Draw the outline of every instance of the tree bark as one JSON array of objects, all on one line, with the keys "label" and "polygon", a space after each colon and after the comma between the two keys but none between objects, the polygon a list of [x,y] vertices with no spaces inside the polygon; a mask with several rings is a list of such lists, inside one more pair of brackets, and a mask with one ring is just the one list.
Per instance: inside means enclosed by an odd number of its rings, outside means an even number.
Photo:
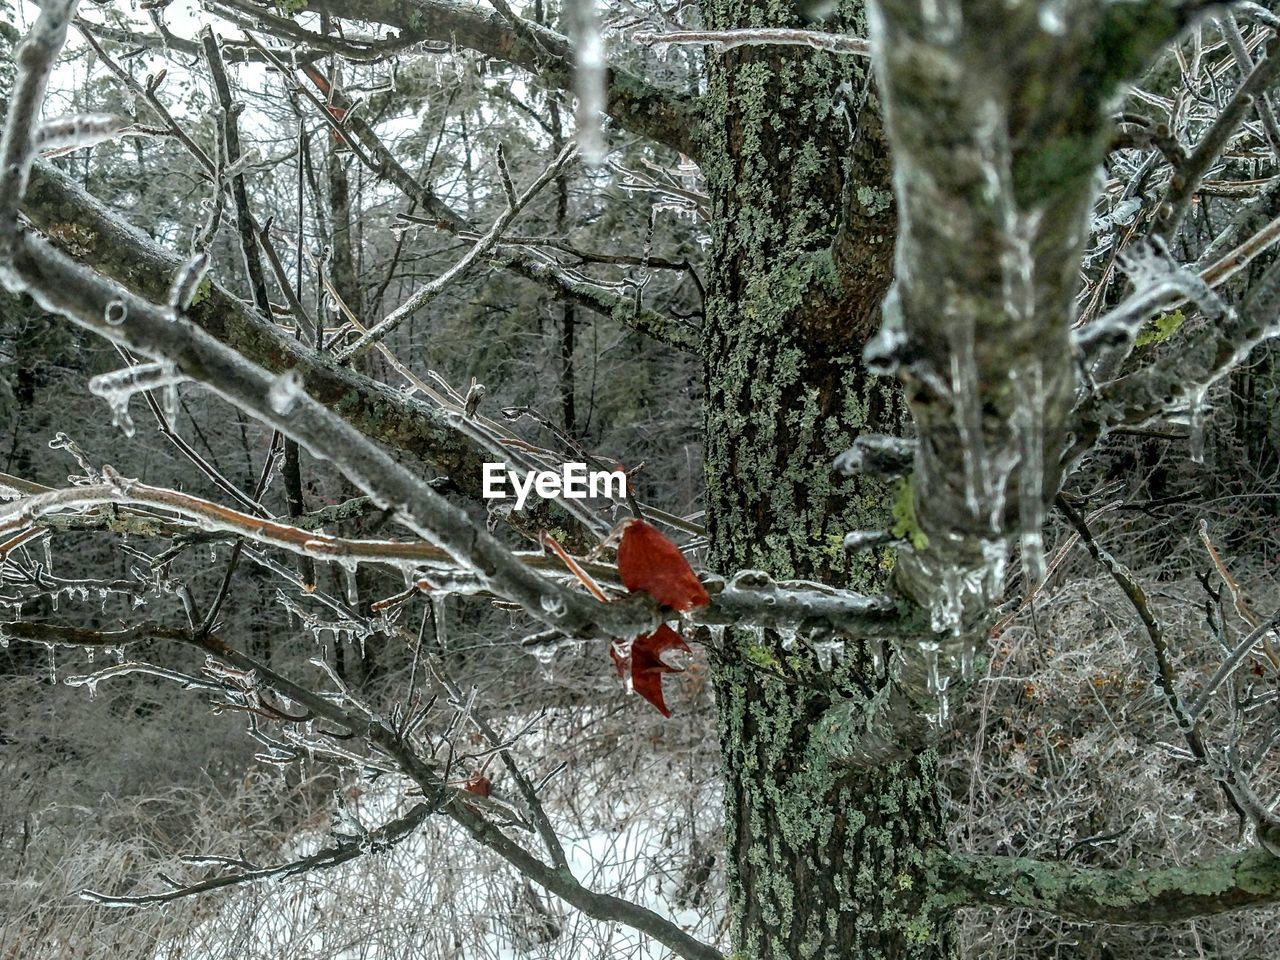
[{"label": "tree bark", "polygon": [[[870,590],[881,584],[889,558],[874,553],[846,556],[840,543],[846,531],[887,526],[888,492],[880,479],[835,476],[831,461],[862,432],[899,432],[904,425],[899,393],[890,381],[869,376],[860,356],[879,323],[879,305],[889,285],[896,223],[877,99],[865,62],[809,50],[739,47],[711,59],[702,159],[713,209],[714,230],[705,329],[707,507],[713,570],[759,569],[776,578],[803,578]],[[725,782],[730,895],[736,955],[753,959],[796,958],[938,957],[947,954],[948,924],[927,906],[926,852],[942,835],[934,756],[922,743],[882,770],[856,770],[841,761],[837,721],[881,684],[872,651],[850,641],[830,667],[812,645],[771,634],[730,631],[724,638],[716,681]],[[709,30],[802,24],[765,2],[719,2],[703,5]],[[846,1],[822,29],[866,35],[860,3]]]}]

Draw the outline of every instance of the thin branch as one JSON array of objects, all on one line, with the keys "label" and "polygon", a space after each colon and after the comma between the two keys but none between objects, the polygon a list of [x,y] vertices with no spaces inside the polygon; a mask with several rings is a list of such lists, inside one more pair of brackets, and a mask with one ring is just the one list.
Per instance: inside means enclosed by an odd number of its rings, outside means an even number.
[{"label": "thin branch", "polygon": [[[22,531],[53,514],[112,505],[131,505],[170,512],[194,521],[203,532],[222,532],[317,560],[380,563],[402,566],[438,568],[455,588],[474,592],[488,589],[483,578],[456,563],[451,554],[429,543],[347,539],[243,513],[185,493],[154,487],[113,474],[110,482],[48,491],[0,505],[0,539],[12,531]],[[739,575],[728,583],[712,582],[707,585],[713,603],[687,615],[694,624],[754,623],[763,626],[797,629],[831,628],[857,635],[891,636],[908,634],[916,627],[911,617],[902,617],[888,597],[866,596],[817,584],[761,581],[758,574]],[[606,604],[613,635],[624,636],[646,631],[658,615],[651,602],[642,596]],[[529,569],[562,574],[562,560],[539,553],[512,553],[511,558]],[[575,560],[590,577],[615,585],[619,582],[615,567]],[[574,602],[591,603],[576,593]]]},{"label": "thin branch", "polygon": [[370,346],[379,342],[415,313],[426,306],[453,282],[465,274],[470,267],[499,243],[505,230],[544,187],[551,182],[577,155],[577,146],[570,144],[564,148],[549,167],[518,197],[512,196],[504,213],[496,219],[487,233],[478,240],[465,255],[441,275],[417,290],[403,303],[383,319],[371,327],[355,342],[339,354],[339,363],[348,363]]},{"label": "thin branch", "polygon": [[1264,57],[1250,72],[1227,104],[1221,109],[1195,149],[1175,175],[1163,203],[1153,234],[1167,240],[1171,239],[1182,223],[1199,183],[1218,160],[1256,99],[1267,91],[1280,75],[1280,33],[1266,44]]},{"label": "thin branch", "polygon": [[862,56],[871,56],[870,40],[853,36],[812,30],[759,28],[708,31],[635,32],[630,38],[643,46],[687,45],[696,44],[712,46],[724,50],[753,45],[782,46],[799,46],[839,54]]}]

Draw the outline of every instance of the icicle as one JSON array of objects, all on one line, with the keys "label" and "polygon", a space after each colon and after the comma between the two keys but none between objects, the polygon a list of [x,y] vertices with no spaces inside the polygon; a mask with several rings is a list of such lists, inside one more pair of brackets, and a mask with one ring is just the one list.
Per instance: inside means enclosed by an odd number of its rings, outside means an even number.
[{"label": "icicle", "polygon": [[1207,390],[1202,387],[1197,387],[1191,391],[1188,397],[1189,454],[1192,461],[1197,464],[1203,464],[1205,451],[1205,428],[1206,398]]},{"label": "icicle", "polygon": [[192,303],[209,268],[211,259],[207,251],[200,251],[180,267],[170,288],[167,305],[175,312],[186,310]]},{"label": "icicle", "polygon": [[1028,369],[1014,377],[1015,402],[1014,426],[1019,442],[1020,454],[1018,475],[1019,521],[1022,566],[1028,587],[1044,580],[1046,567],[1043,544],[1044,508],[1043,486],[1044,464],[1044,445],[1043,424],[1045,403],[1042,367],[1037,360]]},{"label": "icicle", "polygon": [[937,693],[940,688],[939,660],[940,644],[935,641],[920,641],[918,646],[925,663],[927,688],[930,693]]},{"label": "icicle", "polygon": [[286,417],[293,414],[305,393],[301,377],[296,370],[290,369],[274,378],[268,392],[267,398],[270,408],[279,416]]},{"label": "icicle", "polygon": [[187,380],[170,362],[153,362],[130,367],[91,378],[88,386],[92,393],[107,400],[112,409],[113,424],[120,427],[128,437],[134,434],[134,425],[128,411],[129,400],[134,393],[145,390],[176,388],[177,384]]},{"label": "icicle", "polygon": [[606,60],[604,39],[595,8],[595,0],[567,0],[565,11],[566,31],[575,56],[574,87],[578,101],[576,117],[578,143],[583,161],[589,166],[599,166],[604,161],[606,146],[603,125],[604,116]]},{"label": "icicle", "polygon": [[955,423],[962,445],[965,498],[967,507],[975,518],[981,514],[983,505],[989,501],[990,469],[982,422],[980,377],[977,365],[973,318],[965,312],[952,317],[948,327],[951,333],[950,376],[950,392]]},{"label": "icicle", "polygon": [[824,671],[830,672],[836,661],[843,658],[844,644],[841,640],[816,641],[814,649],[817,655],[820,668]]}]

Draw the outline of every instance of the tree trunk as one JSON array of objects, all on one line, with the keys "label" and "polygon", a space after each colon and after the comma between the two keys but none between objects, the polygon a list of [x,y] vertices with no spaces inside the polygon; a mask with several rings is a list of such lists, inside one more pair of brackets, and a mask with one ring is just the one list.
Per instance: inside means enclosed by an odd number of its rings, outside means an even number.
[{"label": "tree trunk", "polygon": [[[711,59],[704,167],[713,208],[714,232],[705,330],[708,521],[714,570],[760,569],[776,578],[807,578],[864,590],[881,586],[890,559],[872,552],[846,557],[840,544],[846,531],[887,526],[888,491],[880,480],[834,475],[831,461],[862,432],[900,432],[904,415],[896,386],[866,374],[861,349],[879,324],[880,304],[891,278],[895,225],[887,155],[876,96],[863,61],[796,49],[742,46]],[[934,754],[907,745],[905,760],[875,771],[858,770],[840,762],[831,721],[881,684],[873,651],[849,641],[832,664],[815,648],[771,634],[728,633],[715,676],[725,777],[730,896],[735,948],[743,958],[934,957],[947,954],[948,925],[928,909],[925,852],[942,834]],[[760,0],[743,4],[718,1],[703,5],[710,29],[803,24]],[[846,0],[822,29],[866,35],[861,4]]]}]

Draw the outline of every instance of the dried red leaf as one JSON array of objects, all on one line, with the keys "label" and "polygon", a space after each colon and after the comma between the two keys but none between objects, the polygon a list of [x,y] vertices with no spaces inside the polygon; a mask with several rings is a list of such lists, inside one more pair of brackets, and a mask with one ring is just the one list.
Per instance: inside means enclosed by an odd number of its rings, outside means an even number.
[{"label": "dried red leaf", "polygon": [[623,656],[615,643],[609,647],[617,675],[621,678],[630,669],[630,684],[633,691],[650,703],[666,717],[671,717],[671,712],[664,702],[661,682],[663,674],[684,672],[682,668],[675,667],[663,661],[663,655],[673,650],[690,652],[689,646],[679,634],[668,625],[662,624],[651,634],[636,638],[631,645],[629,656]]},{"label": "dried red leaf", "polygon": [[492,784],[491,780],[482,774],[476,773],[462,784],[462,789],[466,791],[486,798],[491,795]]},{"label": "dried red leaf", "polygon": [[706,605],[710,602],[708,595],[679,548],[652,525],[642,520],[631,520],[626,527],[617,551],[619,577],[630,592],[647,592],[660,604],[682,612]]}]

